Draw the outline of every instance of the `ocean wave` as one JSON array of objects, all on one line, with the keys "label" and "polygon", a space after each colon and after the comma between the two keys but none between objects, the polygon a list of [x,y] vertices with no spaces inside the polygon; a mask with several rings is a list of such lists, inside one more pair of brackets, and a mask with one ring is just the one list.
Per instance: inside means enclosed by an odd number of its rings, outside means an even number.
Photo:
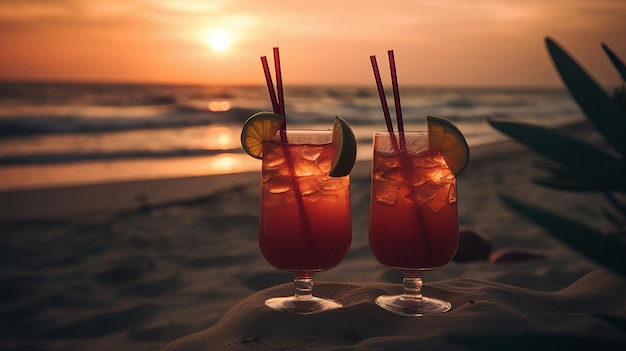
[{"label": "ocean wave", "polygon": [[0,84],[0,99],[5,103],[15,103],[33,106],[55,105],[60,106],[71,105],[94,106],[136,106],[173,105],[189,97],[207,96],[230,97],[231,93],[224,93],[223,89],[219,90],[208,88],[185,86],[152,85],[132,84],[121,84],[49,83],[28,82],[16,83],[6,82]]},{"label": "ocean wave", "polygon": [[[265,86],[183,86],[167,85],[27,83],[0,83],[0,166],[45,164],[81,162],[168,158],[243,152],[238,148],[241,124],[253,113],[272,109]],[[500,136],[485,120],[489,116],[553,126],[583,118],[577,106],[565,91],[556,89],[493,89],[402,88],[401,93],[405,130],[424,129],[427,115],[443,117],[455,123],[463,132],[470,144],[488,142]],[[287,128],[318,129],[332,129],[334,116],[342,116],[352,126],[358,140],[360,150],[370,149],[373,130],[385,130],[385,122],[376,86],[358,87],[285,86]],[[395,109],[392,91],[386,91],[391,116],[395,123]]]},{"label": "ocean wave", "polygon": [[253,109],[239,108],[233,108],[227,111],[219,112],[214,112],[186,106],[178,106],[164,109],[157,113],[129,113],[128,109],[124,109],[125,113],[115,114],[115,110],[111,110],[107,113],[101,113],[96,117],[92,115],[86,117],[84,112],[76,114],[24,114],[14,118],[0,118],[0,136],[7,137],[17,137],[31,135],[48,134],[93,133],[143,129],[173,128],[206,125],[218,123],[243,123],[247,117],[258,111]]},{"label": "ocean wave", "polygon": [[0,166],[7,166],[33,164],[49,164],[66,163],[90,161],[98,161],[138,159],[171,158],[180,157],[203,156],[211,156],[228,153],[244,153],[243,149],[237,148],[235,149],[183,149],[161,150],[131,150],[112,152],[99,152],[91,153],[87,152],[71,153],[50,153],[19,155],[13,156],[9,155],[0,157]]}]

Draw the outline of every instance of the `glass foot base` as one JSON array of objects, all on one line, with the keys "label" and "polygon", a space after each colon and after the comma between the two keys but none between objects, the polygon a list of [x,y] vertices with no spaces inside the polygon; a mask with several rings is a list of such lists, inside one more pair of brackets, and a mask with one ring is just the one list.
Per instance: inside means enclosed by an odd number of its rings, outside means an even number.
[{"label": "glass foot base", "polygon": [[412,298],[408,298],[402,295],[381,295],[376,300],[376,304],[386,310],[399,315],[406,316],[419,316],[435,314],[447,312],[451,309],[451,305],[449,302],[433,298],[423,297],[420,299]]},{"label": "glass foot base", "polygon": [[333,300],[316,297],[301,298],[294,296],[289,297],[282,297],[272,298],[265,301],[266,306],[275,310],[284,311],[288,311],[301,314],[309,314],[316,313],[342,307],[342,304]]}]

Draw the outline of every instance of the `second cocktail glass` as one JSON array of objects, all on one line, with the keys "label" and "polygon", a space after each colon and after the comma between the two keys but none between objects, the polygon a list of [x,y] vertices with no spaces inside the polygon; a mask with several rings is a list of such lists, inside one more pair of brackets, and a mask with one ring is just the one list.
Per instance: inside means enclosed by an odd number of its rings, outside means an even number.
[{"label": "second cocktail glass", "polygon": [[[383,308],[394,313],[407,316],[417,316],[448,311],[451,307],[449,302],[423,296],[421,292],[423,272],[445,266],[453,257],[457,249],[459,232],[456,191],[456,178],[446,163],[440,150],[429,148],[429,132],[411,132],[395,133],[395,140],[401,140],[400,146],[390,137],[390,132],[375,132],[373,138],[373,160],[370,211],[369,241],[372,252],[381,264],[401,271],[404,275],[404,294],[392,296],[379,296],[375,302]],[[431,131],[430,138],[436,137]]]},{"label": "second cocktail glass", "polygon": [[258,240],[262,254],[269,263],[276,268],[294,273],[295,294],[292,296],[271,298],[264,303],[269,307],[279,310],[287,310],[298,313],[311,313],[341,307],[341,303],[331,300],[312,296],[313,278],[315,273],[333,268],[339,264],[346,254],[351,244],[351,227],[349,176],[337,177],[329,176],[333,158],[332,131],[307,131],[287,130],[280,133],[286,133],[287,143],[282,142],[278,132],[274,139],[263,144],[261,203]]}]

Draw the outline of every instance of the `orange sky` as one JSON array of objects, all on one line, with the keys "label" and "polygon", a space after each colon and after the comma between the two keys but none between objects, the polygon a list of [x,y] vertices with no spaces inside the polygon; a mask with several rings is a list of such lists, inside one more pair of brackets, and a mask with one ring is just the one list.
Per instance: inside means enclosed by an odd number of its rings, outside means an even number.
[{"label": "orange sky", "polygon": [[[543,40],[547,34],[556,39],[603,84],[617,84],[618,76],[601,50],[600,43],[605,41],[621,58],[626,59],[626,0],[405,0],[383,1],[356,0],[274,1],[239,0],[21,0],[0,2],[0,80],[26,79],[30,80],[103,81],[214,84],[264,84],[259,56],[266,55],[271,58],[273,46],[280,46],[284,84],[372,85],[374,81],[368,56],[377,54],[381,68],[387,64],[386,51],[394,48],[400,85],[477,86],[528,86],[561,84],[546,53]],[[222,29],[230,38],[230,47],[222,52],[212,49],[208,43],[211,31]]]}]

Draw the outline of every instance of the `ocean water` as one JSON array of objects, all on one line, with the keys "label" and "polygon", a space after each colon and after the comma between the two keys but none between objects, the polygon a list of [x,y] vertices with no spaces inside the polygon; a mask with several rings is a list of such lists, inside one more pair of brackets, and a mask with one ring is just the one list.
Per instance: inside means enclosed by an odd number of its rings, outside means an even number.
[{"label": "ocean water", "polygon": [[[260,162],[247,156],[240,147],[241,124],[254,112],[272,109],[266,86],[197,86],[169,85],[48,83],[0,83],[0,191],[120,181],[240,172],[260,169]],[[406,129],[424,129],[426,115],[445,117],[455,123],[463,132],[471,147],[496,141],[505,138],[486,123],[487,116],[528,122],[548,126],[557,126],[583,120],[583,115],[564,89],[447,88],[401,87],[401,104]],[[288,128],[332,128],[333,116],[341,116],[353,126],[359,145],[358,159],[371,159],[371,135],[374,130],[385,130],[385,124],[376,86],[356,87],[286,86],[284,90]],[[392,116],[394,116],[393,94],[386,92]]]}]

